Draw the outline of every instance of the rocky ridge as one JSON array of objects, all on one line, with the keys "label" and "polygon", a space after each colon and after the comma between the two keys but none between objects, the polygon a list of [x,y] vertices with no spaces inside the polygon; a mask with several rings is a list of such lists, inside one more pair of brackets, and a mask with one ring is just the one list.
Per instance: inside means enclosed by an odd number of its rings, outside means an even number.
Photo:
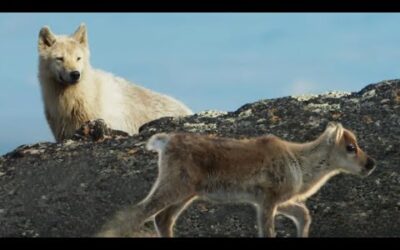
[{"label": "rocky ridge", "polygon": [[[377,161],[378,166],[371,176],[364,179],[348,175],[335,176],[316,194],[307,201],[313,220],[310,232],[310,237],[400,237],[400,175],[399,171],[400,155],[400,80],[391,80],[369,85],[358,92],[350,93],[333,92],[321,95],[286,97],[249,103],[232,112],[207,111],[182,118],[163,118],[143,125],[138,135],[130,136],[118,132],[99,139],[99,134],[90,140],[79,135],[62,143],[43,142],[31,145],[23,145],[0,158],[0,237],[82,237],[94,235],[107,220],[118,210],[143,198],[151,188],[157,174],[157,154],[144,150],[144,144],[151,135],[160,132],[183,131],[241,138],[271,133],[286,139],[301,142],[315,139],[324,129],[328,121],[338,121],[357,134],[360,146]],[[176,236],[185,237],[253,237],[257,235],[255,211],[250,205],[236,204],[212,204],[205,201],[196,201],[179,219],[175,228]],[[295,236],[295,225],[286,218],[277,217],[278,238]],[[144,228],[145,236],[154,236],[152,224],[148,223]]]}]

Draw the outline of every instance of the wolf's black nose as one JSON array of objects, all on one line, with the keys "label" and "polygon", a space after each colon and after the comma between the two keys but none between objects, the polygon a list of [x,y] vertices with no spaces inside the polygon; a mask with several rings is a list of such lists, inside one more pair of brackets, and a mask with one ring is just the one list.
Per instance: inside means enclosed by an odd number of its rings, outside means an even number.
[{"label": "wolf's black nose", "polygon": [[373,159],[369,158],[368,157],[367,162],[365,166],[366,169],[369,170],[373,169],[373,168],[375,165],[375,161]]},{"label": "wolf's black nose", "polygon": [[80,72],[78,71],[72,71],[70,74],[70,76],[73,81],[77,81],[80,77]]}]

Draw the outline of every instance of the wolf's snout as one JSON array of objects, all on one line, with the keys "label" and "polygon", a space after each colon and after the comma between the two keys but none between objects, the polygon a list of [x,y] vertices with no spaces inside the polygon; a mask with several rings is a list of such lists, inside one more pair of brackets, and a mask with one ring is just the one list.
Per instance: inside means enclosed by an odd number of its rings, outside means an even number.
[{"label": "wolf's snout", "polygon": [[72,71],[70,74],[71,79],[74,81],[75,81],[79,80],[80,76],[80,72],[78,71]]},{"label": "wolf's snout", "polygon": [[367,162],[365,166],[366,169],[369,170],[373,169],[375,165],[375,161],[372,159],[368,157]]}]

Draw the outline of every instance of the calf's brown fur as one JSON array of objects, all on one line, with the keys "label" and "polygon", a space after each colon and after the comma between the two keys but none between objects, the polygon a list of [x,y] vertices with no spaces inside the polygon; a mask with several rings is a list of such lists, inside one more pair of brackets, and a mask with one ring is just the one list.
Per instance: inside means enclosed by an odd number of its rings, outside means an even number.
[{"label": "calf's brown fur", "polygon": [[281,214],[293,220],[297,227],[298,237],[308,237],[311,220],[310,214],[305,204],[305,200],[316,192],[331,177],[341,172],[345,172],[365,176],[369,175],[375,167],[374,161],[362,151],[358,145],[354,134],[337,123],[329,123],[325,131],[314,141],[300,144],[286,141],[271,135],[241,140],[183,133],[163,134],[156,134],[148,141],[147,149],[159,151],[159,172],[158,177],[149,194],[146,198],[137,204],[119,213],[111,222],[107,224],[98,236],[129,236],[136,230],[148,219],[154,216],[155,225],[159,235],[165,237],[173,237],[173,226],[180,213],[196,198],[205,198],[216,201],[249,202],[257,208],[259,236],[275,237],[274,220],[275,214]]}]

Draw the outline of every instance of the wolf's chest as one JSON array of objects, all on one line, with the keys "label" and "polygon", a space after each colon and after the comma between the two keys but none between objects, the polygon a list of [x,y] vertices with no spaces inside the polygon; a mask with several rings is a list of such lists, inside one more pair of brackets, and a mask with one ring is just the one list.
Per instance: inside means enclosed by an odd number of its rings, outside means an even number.
[{"label": "wolf's chest", "polygon": [[85,122],[89,120],[95,119],[95,112],[91,111],[91,106],[85,101],[81,98],[75,96],[70,93],[66,93],[61,95],[56,96],[52,96],[52,98],[47,99],[46,109],[52,119],[63,127],[63,130],[74,130],[78,128]]}]

